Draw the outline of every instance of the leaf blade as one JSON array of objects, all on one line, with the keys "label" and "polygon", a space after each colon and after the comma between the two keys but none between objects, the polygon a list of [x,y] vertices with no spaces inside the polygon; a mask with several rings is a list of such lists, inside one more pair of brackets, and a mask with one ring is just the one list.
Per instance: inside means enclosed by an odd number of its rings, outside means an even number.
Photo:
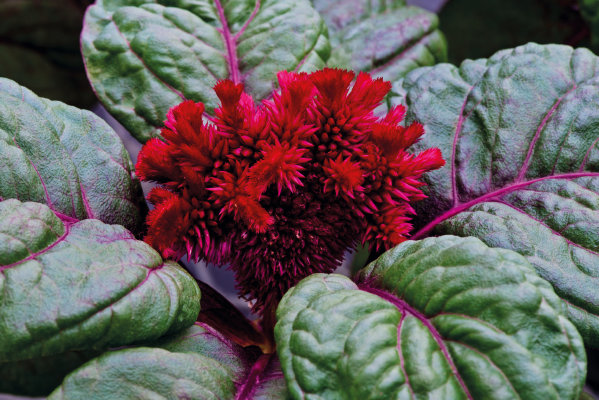
[{"label": "leaf blade", "polygon": [[144,142],[156,135],[165,120],[168,109],[186,99],[203,102],[209,114],[216,107],[217,98],[211,89],[218,80],[229,78],[238,83],[244,83],[247,91],[258,101],[271,95],[274,85],[275,73],[281,70],[307,70],[323,68],[328,46],[324,23],[307,0],[272,0],[200,1],[191,5],[184,2],[130,2],[121,3],[107,0],[98,2],[87,10],[81,40],[87,72],[100,100],[111,114],[129,130],[139,141]]},{"label": "leaf blade", "polygon": [[[66,226],[44,205],[36,203],[24,203],[11,199],[0,203],[0,234],[22,244],[27,248],[37,243],[41,250],[27,255],[22,252],[1,267],[0,283],[3,288],[0,329],[4,338],[0,346],[0,361],[5,362],[22,360],[52,355],[72,350],[102,349],[121,346],[154,339],[184,328],[195,321],[198,313],[200,292],[194,280],[175,263],[165,262],[147,244],[135,240],[131,233],[116,225],[106,225],[97,220],[87,220]],[[0,254],[11,253],[13,246],[3,245]],[[57,237],[53,227],[63,228]]]},{"label": "leaf blade", "polygon": [[[249,399],[273,400],[286,398],[286,390],[276,355],[272,354],[264,355],[252,347],[244,348],[231,341],[204,323],[197,323],[191,327],[176,334],[166,336],[144,347],[106,352],[101,358],[91,361],[67,377],[61,386],[56,389],[49,398],[53,400],[65,398],[84,398],[93,392],[94,398],[105,399],[138,396],[149,396],[150,391],[165,397],[177,396],[190,398]],[[112,382],[120,377],[124,382],[118,386]],[[89,379],[90,373],[94,375],[94,383]]]},{"label": "leaf blade", "polygon": [[0,176],[0,199],[15,198],[24,201],[31,201],[44,203],[68,220],[99,219],[107,223],[119,224],[139,235],[143,230],[143,219],[147,210],[140,184],[134,173],[134,168],[127,152],[116,133],[102,120],[90,112],[38,97],[31,91],[7,79],[0,79],[0,97],[2,101],[0,123],[0,149],[3,169],[11,171]]},{"label": "leaf blade", "polygon": [[331,35],[331,56],[327,64],[330,67],[369,72],[371,75],[389,80],[397,80],[415,68],[447,61],[447,44],[442,34],[438,29],[438,19],[436,15],[416,7],[408,6],[402,1],[382,2],[376,5],[363,1],[344,1],[314,0],[314,7],[323,15]]},{"label": "leaf blade", "polygon": [[[597,245],[594,240],[597,223],[596,207],[598,170],[596,122],[599,111],[594,100],[597,95],[594,64],[596,57],[586,49],[573,49],[566,46],[530,44],[502,51],[487,60],[465,61],[460,68],[440,66],[415,72],[396,84],[397,101],[409,103],[408,122],[417,119],[425,123],[427,134],[415,148],[437,146],[450,161],[451,168],[433,172],[426,179],[429,198],[417,207],[415,239],[441,234],[453,234],[478,237],[490,246],[512,249],[527,257],[541,276],[551,282],[555,290],[563,300],[568,314],[590,347],[596,342],[597,317],[595,287]],[[433,112],[442,97],[444,105]],[[425,97],[417,99],[418,94],[426,93]]]},{"label": "leaf blade", "polygon": [[[548,283],[538,277],[529,263],[516,253],[500,249],[490,249],[477,239],[445,236],[416,242],[408,241],[385,253],[357,276],[357,285],[347,279],[332,275],[314,275],[304,280],[288,293],[278,309],[275,333],[282,365],[291,394],[296,398],[310,394],[324,397],[371,398],[411,398],[415,396],[433,396],[443,398],[573,398],[579,396],[584,380],[586,364],[583,344],[573,325],[562,315],[560,302]],[[529,341],[532,336],[544,338],[539,341]]]}]

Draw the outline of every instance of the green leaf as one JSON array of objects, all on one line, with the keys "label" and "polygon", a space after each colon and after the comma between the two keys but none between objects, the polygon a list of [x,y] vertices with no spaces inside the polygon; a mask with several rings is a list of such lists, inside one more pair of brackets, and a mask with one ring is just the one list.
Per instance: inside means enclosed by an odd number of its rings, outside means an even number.
[{"label": "green leaf", "polygon": [[77,107],[88,108],[95,104],[97,100],[87,79],[79,46],[79,40],[85,8],[94,1],[84,0],[67,0],[63,1],[47,0],[0,1],[0,19],[2,23],[0,27],[0,76],[14,80],[32,90],[41,96],[64,102]]},{"label": "green leaf", "polygon": [[369,72],[374,76],[392,80],[399,79],[415,68],[447,61],[447,46],[444,36],[438,29],[439,21],[436,15],[417,7],[407,6],[404,0],[390,0],[373,2],[369,0],[313,0],[314,7],[321,13],[329,29],[332,52],[327,64],[330,67]]},{"label": "green leaf", "polygon": [[217,106],[217,99],[212,89],[218,80],[228,78],[237,83],[244,83],[247,92],[257,101],[269,97],[273,90],[277,70],[309,71],[322,68],[328,58],[330,47],[326,34],[326,26],[308,0],[199,0],[191,2],[182,0],[99,0],[86,12],[81,40],[82,50],[89,78],[102,104],[138,141],[145,142],[162,127],[168,109],[186,99],[203,102],[209,114]]},{"label": "green leaf", "polygon": [[71,351],[51,356],[13,362],[0,363],[0,393],[7,393],[24,396],[39,397],[49,395],[55,388],[61,384],[66,375],[75,370],[88,361],[100,355],[102,352],[95,350],[90,351],[76,352]]},{"label": "green leaf", "polygon": [[86,220],[72,224],[65,224],[45,205],[11,199],[0,203],[0,338],[0,362],[15,361],[53,355],[71,350],[102,349],[128,345],[156,339],[163,335],[184,329],[195,321],[200,309],[200,291],[194,279],[174,262],[163,262],[158,253],[145,243],[137,240],[121,226],[105,224],[98,220]]},{"label": "green leaf", "polygon": [[425,178],[429,198],[418,204],[413,240],[432,235],[450,234],[477,237],[490,246],[514,250],[526,257],[541,276],[552,284],[556,292],[563,300],[567,315],[578,329],[588,346],[599,346],[599,204],[599,81],[598,58],[585,48],[575,50],[567,46],[530,44],[511,50],[501,51],[488,60],[466,61],[458,68],[446,64],[415,70],[396,84],[394,102],[408,104],[407,123],[417,120],[424,124],[426,133],[414,151],[439,146],[448,164],[445,168],[428,174]]},{"label": "green leaf", "polygon": [[83,366],[66,378],[62,385],[55,390],[48,400],[71,399],[86,399],[103,400],[138,398],[216,399],[227,400],[239,399],[248,400],[279,400],[286,399],[286,387],[276,354],[263,354],[255,347],[242,347],[203,323],[198,323],[184,331],[163,338],[149,346],[108,352]]},{"label": "green leaf", "polygon": [[487,248],[479,239],[446,236],[418,241],[407,241],[385,253],[357,276],[357,284],[340,275],[315,274],[302,281],[285,295],[278,308],[275,335],[282,367],[291,395],[296,399],[403,399],[424,398],[447,399],[578,399],[585,379],[586,357],[582,339],[572,324],[561,313],[560,301],[548,283],[538,277],[532,267],[522,256],[508,250]]},{"label": "green leaf", "polygon": [[138,235],[142,233],[147,208],[139,181],[135,176],[134,169],[128,154],[117,134],[101,119],[90,112],[38,97],[34,93],[10,80],[0,78],[0,175],[0,199],[14,199],[44,203],[65,220],[72,221],[94,218],[110,224],[119,224]]}]

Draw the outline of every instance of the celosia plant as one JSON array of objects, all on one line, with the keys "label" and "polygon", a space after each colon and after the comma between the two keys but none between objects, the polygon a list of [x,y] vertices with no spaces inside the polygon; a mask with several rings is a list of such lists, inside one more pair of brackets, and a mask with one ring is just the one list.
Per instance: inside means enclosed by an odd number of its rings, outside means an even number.
[{"label": "celosia plant", "polygon": [[[587,369],[585,348],[599,347],[599,244],[599,109],[597,105],[599,59],[586,49],[530,44],[480,60],[427,67],[445,59],[445,45],[434,15],[399,2],[307,0],[188,1],[98,0],[87,10],[81,40],[87,75],[103,106],[143,144],[161,128],[163,135],[150,141],[141,153],[137,174],[119,136],[95,114],[37,96],[15,82],[0,77],[0,392],[58,399],[215,398],[226,400],[341,399],[580,399]],[[213,287],[192,277],[176,260],[185,257],[233,267],[241,293],[262,316],[251,322]],[[383,254],[351,278],[329,273],[339,265],[344,252],[362,241]],[[138,176],[160,183],[148,196],[156,208],[149,214]],[[304,75],[279,71],[312,71],[328,65],[368,72],[385,80],[332,68]],[[374,111],[384,98],[387,116]]]},{"label": "celosia plant", "polygon": [[415,213],[410,203],[423,199],[421,175],[445,165],[440,151],[434,147],[414,156],[406,150],[424,134],[422,125],[415,122],[406,128],[399,125],[405,114],[404,106],[393,107],[384,118],[374,117],[373,112],[391,89],[390,83],[361,72],[356,78],[353,72],[336,69],[326,69],[309,74],[282,72],[278,74],[280,92],[256,108],[251,97],[243,92],[243,85],[227,80],[221,81],[213,88],[221,102],[209,124],[203,121],[204,104],[186,101],[170,110],[160,138],[149,140],[139,154],[136,170],[140,179],[162,184],[149,193],[148,199],[155,207],[147,217],[148,233],[145,240],[167,258],[178,260],[185,255],[191,260],[203,260],[217,264],[229,263],[235,272],[239,293],[249,300],[255,300],[254,310],[263,312],[268,305],[276,305],[288,289],[306,276],[319,272],[330,273],[339,266],[346,250],[361,242],[376,248],[388,249],[406,240],[410,230],[410,215]]}]

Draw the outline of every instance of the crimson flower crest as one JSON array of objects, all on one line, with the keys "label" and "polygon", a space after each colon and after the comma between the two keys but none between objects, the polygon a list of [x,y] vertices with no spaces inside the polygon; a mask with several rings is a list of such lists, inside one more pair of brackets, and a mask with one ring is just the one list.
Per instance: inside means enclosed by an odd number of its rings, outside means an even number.
[{"label": "crimson flower crest", "polygon": [[418,180],[423,173],[439,168],[445,164],[439,149],[433,148],[416,155],[406,152],[424,133],[423,126],[416,122],[407,127],[399,126],[405,115],[404,106],[393,107],[384,118],[377,118],[373,114],[391,88],[390,83],[361,72],[358,76],[345,70],[326,69],[309,74],[282,72],[278,74],[280,93],[274,93],[272,101],[263,101],[262,107],[256,107],[252,98],[243,92],[243,85],[226,80],[218,82],[214,89],[221,103],[210,123],[203,122],[204,104],[186,101],[171,109],[160,139],[151,139],[139,154],[136,170],[140,179],[160,183],[147,197],[155,207],[147,217],[148,233],[145,240],[165,257],[177,260],[186,255],[191,260],[202,260],[219,265],[229,263],[235,273],[239,293],[248,300],[256,300],[254,310],[260,312],[277,303],[286,291],[304,277],[319,272],[330,273],[340,265],[346,250],[360,242],[369,243],[371,247],[389,249],[405,240],[411,228],[409,215],[416,213],[410,204],[426,197],[420,189],[424,184]]}]

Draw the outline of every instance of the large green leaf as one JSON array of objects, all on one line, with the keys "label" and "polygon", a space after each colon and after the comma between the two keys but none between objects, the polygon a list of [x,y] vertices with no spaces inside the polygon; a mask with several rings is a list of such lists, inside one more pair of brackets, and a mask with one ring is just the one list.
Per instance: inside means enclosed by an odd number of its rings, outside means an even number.
[{"label": "large green leaf", "polygon": [[245,84],[246,91],[257,101],[271,96],[277,71],[284,70],[309,71],[322,68],[329,55],[330,47],[326,34],[326,26],[308,0],[98,0],[86,13],[81,40],[83,54],[89,78],[100,100],[111,114],[129,130],[136,139],[144,143],[163,125],[168,109],[186,99],[204,102],[209,114],[218,103],[212,88],[218,80],[228,78]]},{"label": "large green leaf", "polygon": [[439,22],[437,16],[417,7],[407,6],[405,0],[384,0],[375,2],[368,0],[313,0],[314,7],[319,11],[325,20],[329,29],[332,51],[327,64],[331,67],[369,72],[374,76],[381,76],[389,81],[399,79],[415,68],[447,61],[447,45],[443,34],[437,29]]},{"label": "large green leaf", "polygon": [[91,107],[97,100],[87,79],[79,46],[79,40],[85,8],[94,1],[87,0],[2,0],[0,4],[0,57],[0,77],[12,79],[34,91],[38,95],[67,103],[74,106],[86,108]]},{"label": "large green leaf", "polygon": [[0,78],[0,171],[0,199],[14,199],[44,203],[65,220],[72,221],[94,218],[110,224],[119,224],[138,235],[142,232],[144,219],[147,208],[139,181],[135,176],[134,169],[128,154],[117,134],[101,119],[90,112],[38,97],[34,93],[10,80]]},{"label": "large green leaf", "polygon": [[53,355],[70,350],[101,349],[127,345],[156,339],[163,335],[186,328],[195,321],[200,309],[200,291],[194,279],[174,262],[163,262],[158,253],[145,243],[134,239],[132,234],[120,226],[110,225],[90,219],[72,224],[65,224],[45,205],[11,199],[0,203],[0,338],[0,362],[15,361]]},{"label": "large green leaf", "polygon": [[537,276],[533,268],[522,256],[508,250],[487,248],[478,238],[445,237],[405,242],[386,253],[359,274],[357,284],[340,275],[315,274],[303,280],[286,294],[278,307],[275,334],[282,367],[291,395],[296,399],[532,399],[578,399],[585,379],[586,357],[581,337],[571,323],[562,315],[560,301],[549,284]]},{"label": "large green leaf", "polygon": [[567,314],[590,347],[599,346],[599,140],[599,59],[588,50],[555,45],[542,46],[530,44],[500,52],[488,60],[466,61],[458,68],[446,64],[412,71],[394,90],[400,95],[392,101],[408,104],[407,122],[418,120],[424,124],[426,135],[415,147],[415,151],[434,146],[439,147],[449,164],[444,168],[425,176],[429,198],[418,204],[414,239],[440,234],[478,237],[490,246],[514,250],[525,256],[541,276],[552,284],[557,294],[563,299]]},{"label": "large green leaf", "polygon": [[197,324],[180,333],[163,338],[149,347],[144,347],[107,352],[102,356],[88,363],[67,377],[61,386],[57,388],[48,400],[105,399],[186,399],[253,400],[282,400],[286,398],[287,390],[276,354],[263,354],[255,347],[245,348],[229,340],[209,326],[202,323]]}]

